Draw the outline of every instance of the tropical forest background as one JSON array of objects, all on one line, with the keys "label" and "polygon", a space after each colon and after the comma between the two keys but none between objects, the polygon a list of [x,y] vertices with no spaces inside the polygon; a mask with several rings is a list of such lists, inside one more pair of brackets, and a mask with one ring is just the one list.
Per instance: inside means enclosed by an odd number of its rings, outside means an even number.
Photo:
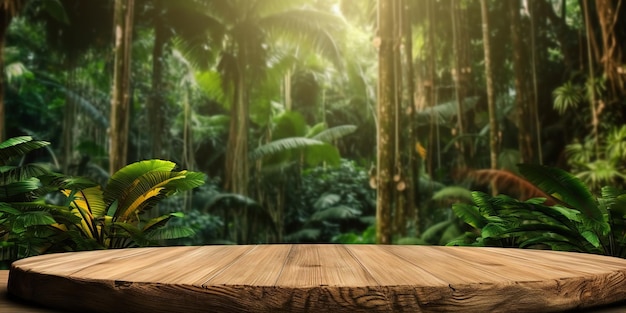
[{"label": "tropical forest background", "polygon": [[626,7],[621,0],[281,0],[0,0],[0,219],[1,261],[9,261],[42,253],[155,245],[247,244],[295,242],[469,245],[553,249],[626,256],[626,124],[626,58]]}]

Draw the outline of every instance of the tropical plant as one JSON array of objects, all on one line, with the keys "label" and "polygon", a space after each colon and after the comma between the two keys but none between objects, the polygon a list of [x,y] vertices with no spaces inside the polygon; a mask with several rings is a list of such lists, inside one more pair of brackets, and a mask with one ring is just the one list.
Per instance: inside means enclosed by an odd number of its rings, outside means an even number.
[{"label": "tropical plant", "polygon": [[[575,142],[566,146],[565,151],[569,164],[576,176],[589,186],[594,191],[599,191],[602,186],[610,185],[623,188],[626,181],[626,177],[623,173],[626,166],[626,126],[622,125],[621,127],[614,127],[608,130],[606,138],[598,143],[593,138],[588,138],[581,143]],[[600,150],[595,150],[597,146]]]},{"label": "tropical plant", "polygon": [[[24,159],[30,152],[49,146],[48,142],[35,140],[27,136],[9,138],[0,144],[0,262],[10,262],[17,259],[52,251],[63,251],[67,249],[64,242],[67,238],[57,226],[58,221],[77,222],[71,214],[66,214],[55,206],[44,202],[44,197],[49,193],[55,190],[50,183],[52,178],[59,178],[49,170],[48,166],[43,164],[25,163]],[[73,182],[67,181],[68,184],[79,183],[75,179]],[[18,163],[14,161],[20,159]]]},{"label": "tropical plant", "polygon": [[80,222],[73,225],[65,225],[68,230],[74,227],[79,231],[82,236],[94,242],[101,248],[120,248],[155,244],[161,240],[181,238],[190,236],[194,234],[193,229],[186,226],[168,226],[166,222],[175,217],[182,217],[183,213],[170,213],[145,221],[141,220],[140,215],[145,212],[155,207],[158,201],[180,192],[186,191],[202,185],[205,181],[205,175],[201,173],[188,171],[173,171],[176,165],[172,162],[161,160],[145,160],[127,165],[112,175],[104,189],[99,186],[84,188],[67,188],[62,190],[72,214],[80,218]]},{"label": "tropical plant", "polygon": [[368,186],[369,177],[367,171],[353,162],[343,159],[339,167],[314,167],[303,171],[301,186],[292,186],[287,191],[287,197],[288,205],[292,208],[287,213],[285,218],[286,240],[293,242],[328,242],[333,238],[341,234],[359,233],[375,223],[375,191]]},{"label": "tropical plant", "polygon": [[519,169],[523,176],[547,194],[554,205],[546,205],[546,198],[535,198],[523,201],[517,200],[504,195],[492,196],[479,192],[473,192],[474,205],[460,203],[453,206],[456,215],[473,227],[476,231],[449,243],[451,245],[504,246],[525,248],[532,247],[603,254],[622,257],[626,257],[626,237],[624,237],[626,212],[626,192],[613,187],[603,187],[600,196],[595,197],[579,178],[560,169],[538,165],[520,164]]},{"label": "tropical plant", "polygon": [[229,192],[248,195],[249,173],[248,158],[250,107],[251,91],[254,91],[263,77],[264,70],[269,64],[268,52],[281,38],[289,40],[299,46],[309,46],[339,64],[337,46],[331,34],[333,27],[338,28],[344,23],[335,16],[304,6],[298,1],[253,0],[255,1],[208,1],[191,3],[195,11],[202,15],[204,23],[211,26],[211,30],[208,34],[211,40],[207,46],[221,53],[217,68],[220,72],[223,89],[230,103],[231,114],[229,138],[226,151],[225,184]]}]

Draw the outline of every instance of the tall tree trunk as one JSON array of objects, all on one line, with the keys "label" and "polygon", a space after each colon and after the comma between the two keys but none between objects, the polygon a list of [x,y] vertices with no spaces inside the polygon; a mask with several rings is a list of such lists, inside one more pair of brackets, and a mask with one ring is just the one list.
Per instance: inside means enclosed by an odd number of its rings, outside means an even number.
[{"label": "tall tree trunk", "polygon": [[249,121],[247,91],[246,69],[247,65],[245,52],[240,52],[238,64],[238,73],[234,88],[233,103],[231,107],[231,113],[229,133],[226,155],[226,174],[225,189],[233,193],[248,196],[248,183],[249,177],[248,154],[248,129]]},{"label": "tall tree trunk", "polygon": [[516,94],[515,102],[517,113],[518,141],[518,147],[520,154],[522,163],[530,163],[534,160],[533,137],[532,130],[534,125],[534,121],[532,117],[529,99],[528,95],[531,94],[528,84],[527,65],[528,64],[525,52],[525,48],[521,38],[520,21],[520,0],[512,0],[508,2],[509,6],[509,12],[511,23],[510,27],[513,53],[513,61],[514,79]]},{"label": "tall tree trunk", "polygon": [[23,6],[25,2],[24,0],[0,0],[0,142],[4,142],[6,133],[4,94],[4,58],[5,38],[10,24],[13,18]]},{"label": "tall tree trunk", "polygon": [[454,65],[453,75],[455,90],[455,95],[457,106],[457,124],[456,135],[461,138],[458,142],[460,166],[464,166],[465,160],[464,161],[465,153],[465,146],[463,137],[465,132],[464,123],[464,94],[463,87],[461,83],[463,76],[463,71],[461,62],[462,58],[460,48],[461,44],[460,42],[459,27],[457,7],[458,1],[451,1],[450,4],[452,31]]},{"label": "tall tree trunk", "polygon": [[4,92],[4,57],[5,37],[9,26],[13,16],[2,7],[0,7],[0,143],[5,141],[6,126],[5,125],[5,115]]},{"label": "tall tree trunk", "polygon": [[378,0],[378,23],[380,43],[378,59],[379,63],[378,99],[377,104],[378,127],[377,132],[377,180],[376,241],[380,244],[390,244],[392,240],[392,214],[395,185],[392,179],[394,159],[394,124],[395,120],[394,107],[394,102],[396,94],[396,89],[394,75],[394,49],[398,49],[399,45],[394,42],[394,8],[395,0]]},{"label": "tall tree trunk", "polygon": [[537,158],[539,164],[543,164],[543,151],[541,137],[541,125],[539,115],[539,110],[537,69],[536,40],[535,20],[537,15],[534,8],[533,3],[530,3],[530,21],[531,43],[531,47],[532,92],[532,97],[531,114],[534,119],[534,125],[535,139],[537,146]]},{"label": "tall tree trunk", "polygon": [[110,135],[109,162],[109,171],[112,174],[127,164],[130,106],[130,69],[134,4],[134,0],[115,0],[114,9],[115,58],[113,82],[111,102]]},{"label": "tall tree trunk", "polygon": [[415,226],[415,233],[420,234],[419,221],[419,170],[418,161],[416,157],[416,147],[417,143],[416,124],[415,118],[416,114],[415,97],[415,86],[413,55],[412,28],[410,9],[412,2],[407,0],[403,1],[404,7],[402,11],[405,62],[406,66],[406,90],[407,100],[406,104],[409,112],[408,119],[408,139],[407,160],[406,187],[405,191],[407,202],[405,213],[405,220],[412,219]]},{"label": "tall tree trunk", "polygon": [[491,66],[490,40],[487,1],[485,0],[480,0],[481,6],[482,27],[484,51],[486,84],[487,90],[487,97],[489,117],[490,133],[489,137],[490,153],[490,165],[492,169],[497,169],[498,147],[498,127],[496,113],[495,96],[493,78],[493,72]]},{"label": "tall tree trunk", "polygon": [[622,3],[622,0],[596,0],[595,2],[598,19],[602,35],[602,55],[601,62],[608,81],[611,88],[612,98],[609,102],[617,101],[625,95],[625,85],[626,77],[623,72],[624,70],[624,63],[619,36],[616,32],[616,26]]},{"label": "tall tree trunk", "polygon": [[164,96],[163,75],[164,53],[165,47],[169,39],[166,26],[162,18],[163,0],[157,0],[155,3],[155,15],[153,27],[154,29],[154,44],[152,54],[152,83],[148,114],[148,118],[150,131],[150,138],[152,139],[150,156],[153,158],[164,158],[162,146],[163,146],[163,136],[167,133],[163,131],[164,127],[165,106]]},{"label": "tall tree trunk", "polygon": [[[429,47],[428,56],[429,60],[428,65],[427,82],[424,86],[427,97],[427,105],[432,108],[437,105],[437,85],[436,81],[437,59],[435,45],[435,6],[437,2],[436,0],[431,0],[427,2],[428,8],[428,49]],[[440,147],[439,138],[439,125],[435,121],[437,118],[435,111],[431,109],[431,113],[429,129],[429,137],[427,161],[427,172],[429,176],[434,177],[433,168],[433,159],[435,155],[437,158],[437,168],[441,167]]]},{"label": "tall tree trunk", "polygon": [[589,76],[588,87],[588,91],[590,106],[593,133],[595,154],[593,155],[597,158],[599,158],[600,152],[599,133],[598,129],[599,119],[596,100],[595,87],[594,55],[592,52],[592,46],[594,35],[592,30],[590,21],[588,0],[583,0],[584,15],[587,38],[588,66]]}]

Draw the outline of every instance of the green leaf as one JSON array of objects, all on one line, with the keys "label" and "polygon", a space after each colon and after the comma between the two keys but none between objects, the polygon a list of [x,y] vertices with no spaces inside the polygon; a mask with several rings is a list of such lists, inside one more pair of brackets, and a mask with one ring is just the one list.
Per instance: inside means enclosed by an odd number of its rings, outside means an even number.
[{"label": "green leaf", "polygon": [[43,9],[55,19],[67,25],[71,24],[70,23],[68,17],[64,8],[62,4],[59,0],[43,0],[42,5],[43,3]]},{"label": "green leaf", "polygon": [[39,179],[33,177],[28,179],[8,184],[0,188],[0,200],[19,195],[23,195],[29,192],[37,190],[40,188],[40,183]]},{"label": "green leaf", "polygon": [[146,232],[146,236],[148,239],[153,241],[158,240],[165,240],[183,238],[190,237],[195,235],[195,231],[191,227],[180,225],[171,225],[173,226],[162,227],[154,229],[154,228]]},{"label": "green leaf", "polygon": [[292,138],[287,138],[276,140],[264,145],[259,147],[253,151],[249,155],[250,160],[257,160],[283,151],[302,148],[306,147],[326,145],[325,143],[321,141],[303,137],[290,137]]},{"label": "green leaf", "polygon": [[425,242],[431,244],[438,244],[441,238],[441,234],[454,222],[451,220],[446,220],[433,225],[425,230],[421,235],[421,239]]},{"label": "green leaf", "polygon": [[457,199],[462,201],[471,202],[473,199],[471,191],[466,188],[458,186],[448,186],[434,193],[431,199],[437,201],[448,200],[453,199]]},{"label": "green leaf", "polygon": [[482,228],[481,232],[481,236],[484,238],[500,238],[503,234],[507,233],[508,229],[504,226],[499,224],[493,223],[489,223]]},{"label": "green leaf", "polygon": [[341,157],[338,150],[335,146],[328,144],[318,145],[310,146],[305,148],[305,156],[306,164],[310,166],[316,166],[325,163],[330,166],[339,166],[341,162]]},{"label": "green leaf", "polygon": [[563,170],[557,168],[533,164],[519,164],[518,167],[522,175],[545,192],[564,202],[570,207],[578,209],[588,217],[598,221],[603,221],[603,214],[599,209],[595,200],[589,189],[585,187],[581,180]]},{"label": "green leaf", "polygon": [[124,167],[115,173],[110,179],[103,193],[104,197],[105,203],[109,204],[116,200],[125,198],[130,188],[132,188],[139,178],[147,173],[154,172],[170,172],[175,168],[176,164],[170,161],[158,160],[147,160],[133,163]]},{"label": "green leaf", "polygon": [[355,132],[358,126],[352,125],[341,125],[343,126],[338,126],[324,130],[311,137],[312,139],[319,140],[325,142],[330,143],[338,139]]},{"label": "green leaf", "polygon": [[171,218],[176,217],[182,218],[185,215],[181,212],[175,212],[177,213],[172,213],[164,215],[154,218],[150,220],[142,227],[142,231],[144,231],[144,232],[153,230],[157,228],[164,227]]},{"label": "green leaf", "polygon": [[16,167],[6,166],[0,167],[0,187],[8,184],[25,180],[35,177],[39,177],[46,174],[50,173],[49,169],[43,165],[35,164],[26,164],[20,167]]},{"label": "green leaf", "polygon": [[48,212],[42,211],[34,211],[30,212],[24,212],[17,216],[14,223],[13,227],[15,232],[20,232],[31,226],[44,225],[50,225],[56,223],[53,217]]},{"label": "green leaf", "polygon": [[588,230],[582,232],[581,235],[595,247],[600,247],[600,240],[597,235],[593,232]]},{"label": "green leaf", "polygon": [[23,136],[21,137],[17,137],[11,138],[1,143],[0,144],[0,166],[7,165],[9,161],[15,158],[24,156],[29,152],[46,146],[50,144],[49,142],[41,141],[35,141],[29,136]]},{"label": "green leaf", "polygon": [[311,220],[316,221],[325,221],[342,220],[356,218],[361,215],[361,211],[344,205],[338,205],[315,213],[311,216]]},{"label": "green leaf", "polygon": [[488,222],[486,218],[481,214],[476,206],[464,203],[456,203],[452,205],[453,212],[462,220],[466,223],[475,228],[480,229],[484,227]]}]

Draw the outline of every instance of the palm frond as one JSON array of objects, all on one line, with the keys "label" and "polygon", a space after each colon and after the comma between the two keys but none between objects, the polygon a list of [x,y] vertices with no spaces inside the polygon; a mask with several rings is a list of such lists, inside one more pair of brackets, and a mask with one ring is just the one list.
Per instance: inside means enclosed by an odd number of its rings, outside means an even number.
[{"label": "palm frond", "polygon": [[305,228],[297,231],[286,236],[285,237],[286,240],[290,242],[304,242],[317,241],[321,234],[321,229],[317,228]]},{"label": "palm frond", "polygon": [[145,235],[148,240],[153,241],[163,240],[176,239],[190,237],[196,234],[194,229],[188,226],[180,225],[170,225],[163,227],[153,228],[145,232]]},{"label": "palm frond", "polygon": [[256,160],[284,151],[293,149],[297,149],[306,147],[320,145],[325,145],[325,143],[321,141],[313,139],[302,137],[293,137],[291,138],[287,138],[276,140],[264,145],[257,148],[249,154],[249,158],[252,160]]},{"label": "palm frond", "polygon": [[103,192],[99,186],[87,188],[80,190],[62,190],[63,194],[64,194],[68,197],[72,196],[73,198],[69,199],[74,207],[80,208],[88,212],[95,218],[101,217],[105,215],[107,211],[107,206],[103,200]]},{"label": "palm frond", "polygon": [[4,166],[0,166],[0,186],[6,185],[12,183],[25,180],[34,177],[39,177],[46,174],[50,173],[49,169],[46,166],[38,164],[26,164],[20,167]]},{"label": "palm frond", "polygon": [[426,229],[421,235],[421,239],[427,243],[431,244],[435,244],[439,243],[442,234],[449,226],[453,224],[453,220],[446,220],[433,225]]},{"label": "palm frond", "polygon": [[267,16],[259,20],[259,25],[273,36],[287,38],[301,46],[307,46],[316,51],[325,57],[339,68],[343,67],[340,50],[331,31],[335,31],[345,27],[345,22],[335,15],[320,11],[309,9],[296,9],[285,11]]},{"label": "palm frond", "polygon": [[22,136],[11,138],[1,143],[0,144],[0,166],[7,165],[9,161],[15,158],[23,156],[29,152],[46,146],[50,144],[49,142],[34,140],[29,136]]},{"label": "palm frond", "polygon": [[341,200],[341,196],[338,195],[333,193],[324,193],[317,199],[313,205],[313,207],[317,210],[323,210],[337,203]]},{"label": "palm frond", "polygon": [[602,213],[599,209],[594,198],[589,189],[585,187],[581,180],[563,170],[557,168],[540,165],[524,164],[519,164],[518,167],[522,175],[532,183],[541,189],[546,193],[551,195],[567,204],[569,206],[578,209],[586,215],[596,221],[602,221],[603,217]]},{"label": "palm frond", "polygon": [[338,139],[355,132],[357,128],[355,125],[341,125],[324,130],[320,132],[311,138],[317,140],[330,143],[331,142]]},{"label": "palm frond", "polygon": [[485,226],[488,222],[486,218],[481,214],[476,206],[464,203],[457,203],[453,204],[452,208],[456,215],[466,223],[475,228],[480,229]]},{"label": "palm frond", "polygon": [[138,178],[146,174],[154,171],[161,172],[170,172],[176,167],[175,163],[169,161],[159,160],[146,160],[130,164],[124,167],[111,176],[103,193],[105,203],[110,204],[116,200],[125,198],[132,186],[137,183]]},{"label": "palm frond", "polygon": [[172,213],[156,217],[150,220],[142,227],[142,231],[147,231],[165,226],[170,219],[176,217],[182,217],[185,215],[181,212],[175,212],[173,213]]},{"label": "palm frond", "polygon": [[356,218],[360,216],[362,212],[359,210],[343,205],[337,205],[339,206],[334,206],[315,213],[311,216],[311,221],[332,221],[349,219]]},{"label": "palm frond", "polygon": [[55,224],[56,222],[49,212],[43,211],[31,211],[27,212],[23,212],[17,216],[12,226],[13,230],[12,231],[19,233],[25,230],[29,227],[33,226],[44,225],[48,225]]},{"label": "palm frond", "polygon": [[28,179],[15,182],[5,185],[0,188],[0,200],[9,198],[14,196],[23,195],[38,190],[40,187],[40,183],[39,179],[33,177]]}]

